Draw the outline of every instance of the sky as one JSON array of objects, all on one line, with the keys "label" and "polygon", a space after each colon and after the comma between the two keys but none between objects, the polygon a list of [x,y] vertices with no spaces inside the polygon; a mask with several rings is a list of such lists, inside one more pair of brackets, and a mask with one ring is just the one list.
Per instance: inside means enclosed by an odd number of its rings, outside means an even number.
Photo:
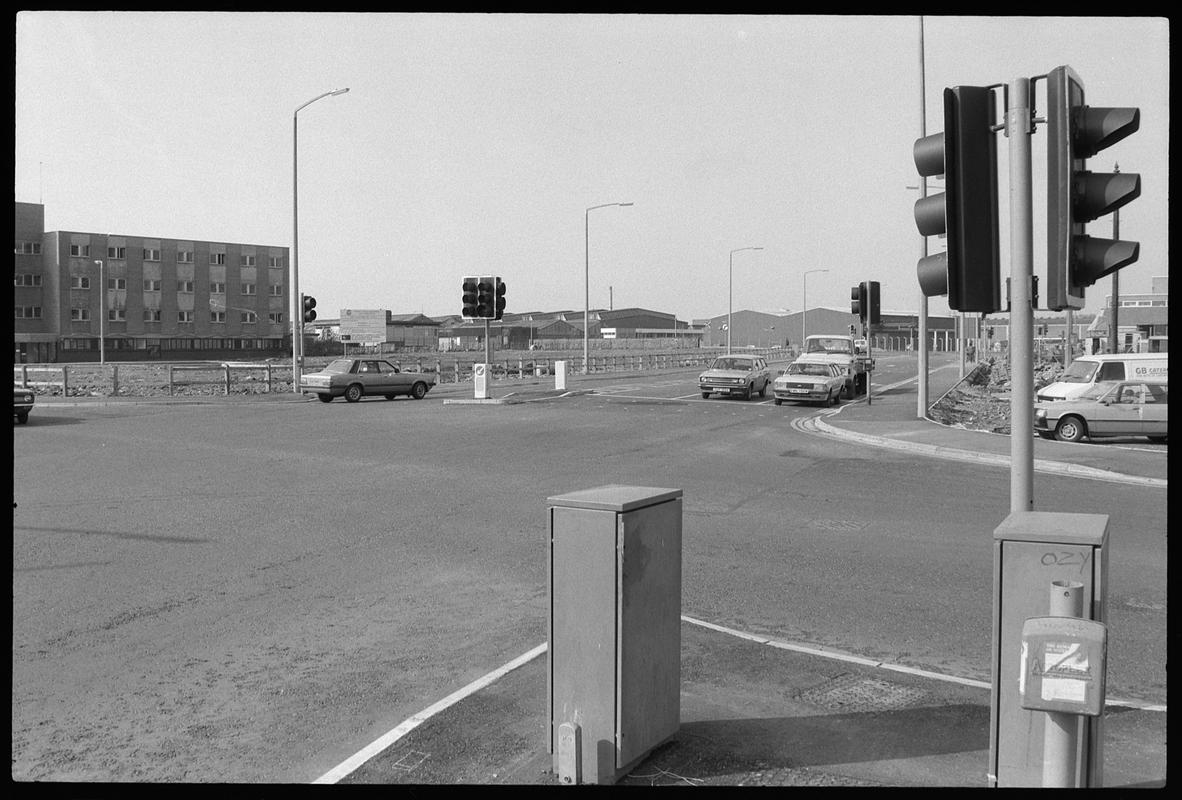
[{"label": "sky", "polygon": [[[941,98],[944,87],[1007,85],[1069,64],[1083,81],[1088,105],[1140,107],[1140,131],[1089,160],[1089,169],[1141,173],[1142,195],[1119,212],[1119,238],[1141,242],[1140,261],[1120,271],[1120,294],[1149,292],[1152,278],[1168,275],[1169,20],[1165,17],[1047,17],[24,11],[15,16],[15,200],[45,204],[45,229],[297,247],[300,291],[316,297],[322,318],[349,307],[441,316],[459,313],[464,275],[498,275],[507,284],[507,312],[641,307],[693,321],[745,309],[777,313],[817,307],[849,308],[850,288],[864,280],[880,281],[883,311],[916,313],[922,301],[914,269],[923,245],[912,218],[919,180],[911,152],[917,137],[943,130]],[[1039,124],[1031,140],[1034,272],[1045,275],[1046,127]],[[1002,279],[1010,274],[1008,138],[998,132]],[[1112,285],[1107,277],[1088,290],[1086,312],[1099,312]],[[1111,216],[1089,225],[1089,235],[1112,237]],[[1045,80],[1034,82],[1036,116],[1045,111]],[[945,298],[933,297],[929,314],[948,314]],[[345,86],[350,90],[301,108],[309,100]]]}]

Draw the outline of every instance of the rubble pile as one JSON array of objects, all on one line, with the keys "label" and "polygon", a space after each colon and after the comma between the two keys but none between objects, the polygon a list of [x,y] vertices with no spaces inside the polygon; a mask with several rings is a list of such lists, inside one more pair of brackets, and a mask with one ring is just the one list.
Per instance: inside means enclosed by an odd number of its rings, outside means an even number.
[{"label": "rubble pile", "polygon": [[[952,389],[931,406],[928,415],[934,421],[955,427],[1004,434],[1010,434],[1011,382],[1007,360],[996,357],[979,363]],[[1063,368],[1059,362],[1046,360],[1035,364],[1034,385],[1035,390],[1056,381]]]}]

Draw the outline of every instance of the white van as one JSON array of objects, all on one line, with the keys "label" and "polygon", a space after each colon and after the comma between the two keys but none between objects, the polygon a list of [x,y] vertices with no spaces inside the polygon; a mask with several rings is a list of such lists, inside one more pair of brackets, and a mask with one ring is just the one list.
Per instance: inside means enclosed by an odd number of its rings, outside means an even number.
[{"label": "white van", "polygon": [[1074,359],[1056,382],[1048,385],[1037,391],[1037,401],[1051,401],[1075,398],[1097,382],[1148,379],[1166,383],[1168,375],[1168,356],[1163,353],[1127,354],[1084,355]]}]

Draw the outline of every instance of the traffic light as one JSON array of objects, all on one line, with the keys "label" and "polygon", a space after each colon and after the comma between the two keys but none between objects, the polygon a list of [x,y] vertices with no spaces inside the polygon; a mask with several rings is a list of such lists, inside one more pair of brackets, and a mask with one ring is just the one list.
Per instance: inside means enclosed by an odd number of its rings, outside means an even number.
[{"label": "traffic light", "polygon": [[495,315],[495,278],[491,276],[479,278],[476,291],[476,317],[484,319],[493,319]]},{"label": "traffic light", "polygon": [[463,278],[462,287],[462,318],[478,318],[477,307],[477,286],[480,279],[474,276],[468,276]]},{"label": "traffic light", "polygon": [[506,285],[499,277],[495,277],[495,314],[494,319],[501,320],[503,316],[506,302],[505,298],[506,290]]},{"label": "traffic light", "polygon": [[866,310],[865,284],[862,283],[851,288],[851,314],[862,320]]},{"label": "traffic light", "polygon": [[1140,175],[1135,173],[1092,173],[1085,168],[1085,160],[1139,130],[1139,108],[1098,108],[1085,105],[1083,83],[1069,66],[1059,66],[1047,75],[1047,108],[1046,119],[1048,139],[1047,204],[1048,224],[1047,307],[1052,310],[1083,309],[1086,286],[1138,260],[1140,243],[1091,237],[1084,234],[1084,224],[1115,211],[1140,195]]},{"label": "traffic light", "polygon": [[881,319],[880,304],[880,283],[876,280],[863,283],[864,290],[863,294],[864,298],[866,318],[868,323],[872,325],[880,324]]},{"label": "traffic light", "polygon": [[309,295],[301,295],[302,299],[302,304],[303,322],[308,323],[313,322],[317,317],[315,309],[317,303],[315,298]]},{"label": "traffic light", "polygon": [[914,216],[920,235],[927,236],[946,234],[946,252],[921,258],[917,265],[918,281],[925,296],[947,295],[949,307],[954,310],[993,313],[1000,309],[999,233],[996,141],[992,130],[993,102],[991,90],[984,87],[960,86],[943,89],[944,132],[917,139],[912,152],[919,175],[926,177],[944,174],[946,192],[922,198],[915,203]]}]

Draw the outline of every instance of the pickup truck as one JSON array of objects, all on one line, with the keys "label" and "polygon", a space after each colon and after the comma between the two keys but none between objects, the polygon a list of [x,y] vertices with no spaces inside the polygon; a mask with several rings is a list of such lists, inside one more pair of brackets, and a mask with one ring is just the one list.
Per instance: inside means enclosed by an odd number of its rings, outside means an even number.
[{"label": "pickup truck", "polygon": [[843,399],[849,399],[866,392],[868,359],[864,347],[855,347],[855,337],[842,334],[811,335],[806,337],[802,354],[796,359],[796,363],[835,364],[847,375]]}]

